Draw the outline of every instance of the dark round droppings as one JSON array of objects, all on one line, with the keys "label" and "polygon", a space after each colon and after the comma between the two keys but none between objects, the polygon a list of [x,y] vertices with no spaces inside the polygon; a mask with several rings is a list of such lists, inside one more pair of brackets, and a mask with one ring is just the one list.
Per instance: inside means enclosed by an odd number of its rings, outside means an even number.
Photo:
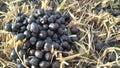
[{"label": "dark round droppings", "polygon": [[40,31],[39,35],[40,39],[44,39],[48,36],[47,35],[46,31]]},{"label": "dark round droppings", "polygon": [[35,52],[34,48],[33,50],[32,48],[30,51],[29,49],[29,54],[30,56],[34,56]]},{"label": "dark round droppings", "polygon": [[47,35],[51,37],[54,33],[52,30],[47,30]]},{"label": "dark round droppings", "polygon": [[36,23],[39,24],[40,24],[40,22],[39,17],[37,20],[36,18]]},{"label": "dark round droppings", "polygon": [[27,66],[30,66],[30,58],[26,58],[24,61]]},{"label": "dark round droppings", "polygon": [[29,39],[31,36],[31,32],[27,30],[23,32],[25,33],[24,34],[27,39]]},{"label": "dark round droppings", "polygon": [[49,68],[50,64],[49,62],[45,61],[41,61],[39,64],[40,68]]},{"label": "dark round droppings", "polygon": [[35,52],[35,56],[40,59],[42,59],[43,55],[43,52],[39,50],[36,50]]},{"label": "dark round droppings", "polygon": [[44,46],[44,50],[47,51],[51,51],[52,47],[52,44],[49,42],[45,42]]},{"label": "dark round droppings", "polygon": [[56,18],[59,19],[60,18],[62,14],[60,12],[56,11],[55,14]]},{"label": "dark round droppings", "polygon": [[56,15],[52,15],[49,17],[53,18],[54,22],[56,19]]},{"label": "dark round droppings", "polygon": [[38,66],[32,65],[31,64],[31,68],[40,68]]},{"label": "dark round droppings", "polygon": [[27,20],[27,21],[30,25],[32,22],[35,22],[35,17],[32,13],[32,16],[31,14]]},{"label": "dark round droppings", "polygon": [[31,34],[32,36],[37,38],[38,34],[37,33],[33,33],[33,31]]},{"label": "dark round droppings", "polygon": [[42,41],[37,41],[36,45],[36,49],[42,49],[44,45],[44,42]]},{"label": "dark round droppings", "polygon": [[104,47],[104,44],[102,42],[98,41],[96,44],[95,49],[99,51]]},{"label": "dark round droppings", "polygon": [[48,29],[48,25],[46,24],[44,24],[43,27],[44,30],[47,30]]},{"label": "dark round droppings", "polygon": [[61,17],[59,18],[60,24],[65,24],[65,21],[64,17]]},{"label": "dark round droppings", "polygon": [[24,19],[28,16],[26,14],[22,14],[20,17],[23,19],[21,20],[26,20]]},{"label": "dark round droppings", "polygon": [[25,35],[21,33],[20,33],[16,35],[15,40],[16,41],[21,40],[25,38]]},{"label": "dark round droppings", "polygon": [[43,16],[44,14],[44,10],[43,9],[39,9],[38,8],[37,13],[39,16]]},{"label": "dark round droppings", "polygon": [[27,27],[24,26],[20,27],[20,32],[22,32],[22,33],[27,29],[25,28]]},{"label": "dark round droppings", "polygon": [[61,47],[60,45],[58,50],[63,51],[64,50],[62,46]]},{"label": "dark round droppings", "polygon": [[69,44],[67,41],[65,41],[62,43],[62,47],[68,49],[70,45]]},{"label": "dark round droppings", "polygon": [[46,44],[46,42],[49,43],[47,42],[51,43],[52,41],[51,37],[47,37],[44,41]]},{"label": "dark round droppings", "polygon": [[58,50],[60,45],[58,44],[60,43],[54,42],[53,43],[53,47]]},{"label": "dark round droppings", "polygon": [[55,33],[52,37],[53,40],[58,40],[58,35]]},{"label": "dark round droppings", "polygon": [[48,19],[50,17],[47,15],[45,15],[42,17]]},{"label": "dark round droppings", "polygon": [[12,59],[17,58],[17,55],[15,50],[12,50],[11,54],[10,55],[10,56]]},{"label": "dark round droppings", "polygon": [[40,31],[43,30],[43,29],[42,25],[38,25]]},{"label": "dark round droppings", "polygon": [[50,22],[49,27],[51,30],[55,30],[59,28],[59,25],[56,23],[51,23]]},{"label": "dark round droppings", "polygon": [[24,20],[24,16],[22,15],[23,16],[18,16],[16,19],[17,22],[22,23]]},{"label": "dark round droppings", "polygon": [[62,35],[60,38],[61,41],[67,41],[68,40],[68,36],[66,35]]},{"label": "dark round droppings", "polygon": [[44,14],[50,17],[52,13],[52,10],[47,10],[43,13],[46,13]]},{"label": "dark round droppings", "polygon": [[23,58],[23,57],[26,53],[25,50],[21,49],[23,50],[21,50],[18,52],[20,57]]},{"label": "dark round droppings", "polygon": [[35,37],[31,37],[30,39],[30,43],[33,45],[36,43],[37,39]]},{"label": "dark round droppings", "polygon": [[68,12],[64,12],[62,16],[64,17],[67,22],[70,18],[71,17],[69,13]]},{"label": "dark round droppings", "polygon": [[22,64],[18,64],[17,67],[18,68],[25,68]]},{"label": "dark round droppings", "polygon": [[40,18],[40,20],[41,24],[45,24],[46,23],[47,25],[49,16],[45,15],[44,14],[43,18]]},{"label": "dark round droppings", "polygon": [[111,62],[115,61],[116,60],[116,56],[115,52],[112,52],[108,53],[108,61]]},{"label": "dark round droppings", "polygon": [[36,57],[32,57],[30,61],[30,64],[33,65],[37,66],[39,63],[39,59]]},{"label": "dark round droppings", "polygon": [[60,66],[60,62],[56,61],[52,63],[52,68],[59,68]]},{"label": "dark round droppings", "polygon": [[45,60],[46,60],[50,61],[52,58],[52,54],[48,52],[48,53],[45,54]]},{"label": "dark round droppings", "polygon": [[79,29],[75,27],[73,27],[70,29],[72,34],[77,34],[79,31]]},{"label": "dark round droppings", "polygon": [[21,62],[21,61],[18,57],[16,60],[17,64],[20,64]]},{"label": "dark round droppings", "polygon": [[32,24],[28,24],[26,28],[27,28],[28,31],[30,31],[31,25]]},{"label": "dark round droppings", "polygon": [[47,18],[40,18],[40,23],[43,24],[47,23]]},{"label": "dark round droppings", "polygon": [[[63,57],[67,57],[69,55],[65,52],[69,52],[72,48],[72,45],[74,45],[73,41],[78,41],[79,38],[74,37],[76,38],[69,37],[72,35],[68,33],[68,28],[70,27],[65,27],[70,23],[71,20],[70,15],[67,13],[66,12],[62,14],[61,12],[52,10],[48,10],[38,9],[39,8],[35,9],[36,12],[29,15],[25,15],[24,13],[18,13],[18,16],[16,18],[15,24],[7,23],[4,28],[5,28],[5,30],[16,36],[15,39],[16,41],[21,40],[19,41],[23,41],[24,38],[25,40],[21,46],[22,46],[19,50],[18,48],[18,53],[21,58],[23,61],[28,67],[29,68],[59,68],[60,66],[60,62],[56,59],[57,57],[52,55],[54,51],[59,51],[61,52]],[[13,50],[10,55],[10,57],[13,59],[11,60],[16,62],[15,63],[19,64],[18,67],[19,68],[25,67],[21,64],[21,62],[18,57],[15,51]],[[79,36],[79,32],[77,28],[75,27],[71,27],[72,28],[71,30],[72,34]],[[59,58],[59,55],[58,56]]]},{"label": "dark round droppings", "polygon": [[27,21],[29,24],[33,22],[32,21],[33,19],[28,18]]},{"label": "dark round droppings", "polygon": [[62,35],[62,33],[63,35],[65,30],[62,28],[58,28],[58,34]]},{"label": "dark round droppings", "polygon": [[27,20],[24,20],[23,23],[25,25],[29,24],[28,23]]},{"label": "dark round droppings", "polygon": [[61,23],[60,19],[58,19],[54,22],[57,23],[60,25],[61,25]]},{"label": "dark round droppings", "polygon": [[7,23],[4,28],[6,31],[11,31],[11,26],[13,26],[9,23]]},{"label": "dark round droppings", "polygon": [[61,28],[65,30],[65,25],[63,24],[61,24],[60,27]]},{"label": "dark round droppings", "polygon": [[39,28],[37,24],[36,23],[32,23],[30,27],[30,31],[36,33],[40,32],[39,31]]},{"label": "dark round droppings", "polygon": [[11,26],[12,30],[13,31],[18,32],[20,28],[21,27],[17,24],[12,24],[12,28]]},{"label": "dark round droppings", "polygon": [[78,41],[79,41],[79,37],[77,35],[73,35],[71,38],[71,39],[73,42]]},{"label": "dark round droppings", "polygon": [[51,17],[49,17],[48,20],[49,23],[54,23],[54,19]]}]

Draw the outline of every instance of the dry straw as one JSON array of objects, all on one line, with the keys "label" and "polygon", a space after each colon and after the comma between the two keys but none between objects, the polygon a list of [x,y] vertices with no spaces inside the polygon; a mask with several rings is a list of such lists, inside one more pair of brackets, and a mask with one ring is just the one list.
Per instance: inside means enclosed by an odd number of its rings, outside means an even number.
[{"label": "dry straw", "polygon": [[[82,68],[82,66],[85,63],[90,64],[94,63],[96,68],[104,67],[105,68],[107,66],[111,66],[115,64],[116,64],[120,65],[119,60],[120,56],[119,55],[120,48],[116,47],[108,47],[102,54],[102,56],[98,57],[100,58],[96,57],[95,51],[96,53],[94,46],[95,48],[95,39],[94,39],[96,36],[106,43],[106,44],[110,41],[114,41],[112,42],[119,41],[120,39],[120,32],[115,30],[114,28],[118,28],[118,29],[120,28],[116,26],[120,21],[119,16],[118,18],[114,17],[108,13],[105,13],[99,12],[99,14],[93,14],[95,13],[91,12],[92,6],[94,6],[100,3],[103,3],[101,4],[105,7],[108,5],[105,5],[106,3],[111,4],[111,2],[114,4],[112,1],[114,0],[103,0],[99,1],[95,0],[62,0],[64,1],[60,4],[58,4],[56,11],[68,11],[73,19],[69,25],[67,27],[75,26],[78,27],[81,32],[80,37],[81,35],[79,42],[75,42],[75,44],[76,50],[73,50],[72,54],[69,55],[71,56],[66,57],[62,57],[61,54],[59,56],[61,57],[57,58],[61,63],[61,64],[60,68],[64,68],[63,67],[64,64],[69,66],[72,62],[78,62],[73,64],[75,65],[71,68],[77,68],[77,66],[81,67]],[[20,0],[14,0],[9,2],[7,1],[4,2],[7,6],[8,7],[7,12],[4,12],[0,11],[0,12],[4,18],[3,19],[1,25],[3,26],[11,20],[12,20],[12,23],[15,22],[15,19],[17,15],[20,11],[20,10],[26,14],[28,15],[34,12],[34,7],[29,1],[29,5],[26,5],[25,3],[20,6],[19,7],[19,3],[22,1]],[[7,32],[1,29],[0,31],[0,35],[4,36],[1,38],[7,40],[2,42],[5,42],[5,44],[8,39],[12,39],[8,41],[7,45],[4,46],[4,50],[3,50],[5,54],[9,56],[9,54],[13,48],[14,48],[23,65],[26,67],[26,66],[23,61],[19,56],[18,52],[17,52],[21,47],[20,45],[24,43],[25,40],[21,40],[17,42],[14,41],[14,36],[10,35],[9,32]],[[103,58],[110,52],[115,52],[117,59],[116,57],[116,61],[107,63],[104,64],[102,61],[104,60]],[[4,68],[5,67],[16,68],[16,66],[17,65],[13,63],[2,58],[0,58],[0,62]],[[49,4],[50,0],[42,0],[42,8],[46,10],[51,8],[48,6],[48,2]],[[58,51],[53,50],[52,52],[56,54]],[[92,56],[93,58],[94,59],[90,59],[89,56]],[[96,29],[95,28],[94,30],[95,26],[99,26]],[[109,22],[110,26],[106,25],[109,24],[106,22]],[[78,58],[76,61],[75,58]],[[82,63],[84,63],[83,64],[79,64]],[[15,67],[13,67],[14,65]],[[28,8],[29,7],[31,8]]]}]

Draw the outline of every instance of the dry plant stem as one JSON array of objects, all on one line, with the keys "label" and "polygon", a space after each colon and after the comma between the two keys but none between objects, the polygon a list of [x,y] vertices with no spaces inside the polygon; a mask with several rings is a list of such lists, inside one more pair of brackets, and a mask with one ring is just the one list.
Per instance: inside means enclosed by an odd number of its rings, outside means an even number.
[{"label": "dry plant stem", "polygon": [[[80,53],[66,57],[63,58],[59,61],[66,61],[74,58],[77,57],[84,55],[86,53]],[[59,58],[58,57],[58,59],[59,59]]]},{"label": "dry plant stem", "polygon": [[64,1],[57,7],[56,11],[60,11],[63,7],[65,4],[66,0],[62,0]]},{"label": "dry plant stem", "polygon": [[[27,16],[29,12],[28,9],[28,5],[25,4],[25,2],[22,6],[22,12],[24,12]],[[31,5],[30,7],[32,7]]]},{"label": "dry plant stem", "polygon": [[120,39],[120,34],[118,32],[117,36],[115,33],[115,36],[112,37],[108,40],[112,42],[119,41]]},{"label": "dry plant stem", "polygon": [[[97,67],[101,67],[104,66],[102,67],[109,66],[111,65],[111,66],[116,63],[120,62],[120,61],[112,61],[114,62],[109,62],[105,64],[101,64]],[[120,64],[119,63],[119,65],[120,65]]]},{"label": "dry plant stem", "polygon": [[[4,46],[3,52],[7,56],[8,59],[10,59],[9,54],[10,54],[10,52],[12,51],[13,48],[13,44],[14,44],[13,39],[14,37],[11,34],[7,34],[6,38],[5,39],[6,42],[5,42],[6,43],[6,46]],[[10,40],[9,39],[10,39]],[[8,41],[9,40],[9,41]]]},{"label": "dry plant stem", "polygon": [[86,52],[87,52],[87,50],[84,45],[79,44],[81,43],[75,42],[75,44],[79,46]]},{"label": "dry plant stem", "polygon": [[[108,20],[107,18],[111,17],[110,15],[99,12],[101,13],[97,15],[89,13],[85,12],[91,8],[87,8],[88,5],[92,5],[93,4],[95,0],[87,0],[88,1],[86,4],[86,0],[80,0],[78,1],[80,2],[78,5],[78,2],[74,0],[72,4],[71,4],[66,7],[65,8],[63,7],[65,3],[68,0],[64,0],[63,3],[60,4],[57,9],[58,11],[62,9],[67,10],[70,14],[74,20],[73,23],[75,24],[79,24],[79,26],[85,26],[86,29],[85,31],[82,27],[79,27],[80,31],[84,33],[85,33],[83,37],[80,40],[80,42],[81,42],[87,45],[87,47],[86,47],[82,44],[79,43],[79,42],[75,42],[78,47],[79,45],[81,49],[82,48],[85,52],[81,54],[80,53],[66,57],[62,58],[64,57],[60,57],[61,65],[60,65],[61,67],[64,63],[68,64],[64,61],[69,60],[70,60],[76,57],[80,57],[89,62],[92,61],[91,63],[93,62],[97,63],[97,67],[99,68],[103,66],[105,67],[106,66],[113,65],[111,64],[118,63],[119,65],[119,60],[109,63],[103,64],[101,61],[101,57],[105,57],[107,53],[112,51],[119,50],[120,50],[120,48],[109,48],[105,50],[100,58],[97,58],[95,54],[95,51],[94,51],[92,46],[93,40],[94,35],[92,34],[95,32],[95,33],[99,35],[99,37],[107,36],[107,39],[106,37],[104,41],[106,42],[106,43],[112,39],[112,41],[119,41],[120,39],[119,35],[120,36],[117,32],[117,35],[113,36],[115,37],[110,37],[112,36],[111,32],[111,28],[113,28],[113,26],[108,27],[108,25],[104,22],[102,21],[107,19]],[[89,25],[89,21],[93,20],[94,19],[97,18],[97,25],[100,25],[100,27],[104,26],[106,31],[107,32],[101,33],[103,34],[96,33],[98,31],[94,31],[92,29],[92,31],[90,30],[94,27],[90,25]],[[44,3],[42,4],[42,8],[46,10],[48,8],[48,4],[50,0],[44,0]],[[79,7],[81,9],[75,10],[75,12],[70,12],[71,7],[75,6],[74,5],[80,6],[83,5],[85,6]],[[19,57],[18,51],[18,47],[20,46],[16,45],[14,45],[15,50],[23,65],[24,65],[24,63],[20,56]],[[90,59],[83,56],[85,54],[90,55],[90,53],[92,54],[94,59],[92,60],[88,60]],[[80,18],[78,22],[76,15],[75,17],[75,14],[77,14],[77,12],[83,13]],[[28,9],[24,6],[22,7],[25,7],[21,10],[23,11],[30,14],[30,12],[25,9]],[[12,17],[10,16],[15,16],[10,13],[9,13],[7,14],[8,16],[7,18]],[[1,31],[0,30],[0,34],[8,34],[7,32]],[[6,5],[8,5],[12,4],[18,1],[16,0],[14,1],[9,4]],[[87,38],[88,39],[87,42],[83,40]],[[83,18],[86,18],[85,22],[84,20],[83,22]],[[1,62],[3,65],[4,67],[5,62],[4,64],[4,60],[3,63]],[[87,18],[84,16],[88,15],[88,17]],[[90,28],[86,28],[86,27],[90,26]],[[82,60],[79,63],[83,61],[84,60],[79,59]],[[4,13],[0,12],[3,14],[4,14],[6,13]],[[104,30],[103,28],[102,32]],[[2,61],[1,58],[0,60]],[[19,1],[21,0],[17,0]],[[14,43],[16,44],[16,42]],[[88,46],[88,50],[87,48]],[[8,15],[9,14],[11,14],[9,15]],[[113,23],[113,20],[112,21]],[[52,63],[52,60],[51,61]]]},{"label": "dry plant stem", "polygon": [[2,68],[5,68],[10,65],[11,66],[13,66],[15,68],[17,67],[17,65],[11,62],[3,60],[5,59],[0,58],[0,63],[3,65]]},{"label": "dry plant stem", "polygon": [[107,35],[107,39],[106,37],[105,43],[107,43],[109,39],[110,35],[110,28],[108,27],[107,26],[105,22],[104,25],[106,29]]},{"label": "dry plant stem", "polygon": [[52,64],[53,59],[56,54],[57,54],[55,48],[54,50],[54,45],[52,45],[51,53],[53,54],[52,57],[51,61],[50,59],[50,64]]},{"label": "dry plant stem", "polygon": [[80,53],[66,57],[62,58],[64,57],[60,58],[56,58],[60,61],[61,61],[60,68],[62,68],[62,66],[65,62],[66,64],[68,63],[64,61],[70,60],[76,57],[82,56],[82,55],[86,54],[86,52],[84,53]]},{"label": "dry plant stem", "polygon": [[5,59],[0,58],[0,62],[3,66],[3,68],[5,68],[7,63],[3,60]]},{"label": "dry plant stem", "polygon": [[0,30],[0,34],[9,34],[9,32],[2,30]]},{"label": "dry plant stem", "polygon": [[45,10],[47,10],[49,2],[51,1],[49,0],[45,0],[43,1],[42,2],[42,7],[41,8]]},{"label": "dry plant stem", "polygon": [[91,48],[92,44],[92,40],[93,41],[90,29],[90,27],[88,27],[88,33],[87,31],[88,35],[88,53],[89,53],[92,48],[93,51],[92,46]]},{"label": "dry plant stem", "polygon": [[2,1],[6,4],[9,5],[20,2],[23,0],[13,0],[9,2],[5,1]]},{"label": "dry plant stem", "polygon": [[[108,48],[104,51],[102,55],[99,59],[100,62],[97,63],[97,67],[105,66],[103,67],[111,65],[112,67],[112,64],[117,63],[119,65],[120,64],[118,58],[118,56],[115,50],[120,50],[120,48],[110,47]],[[105,57],[107,53],[109,53],[110,52],[115,52],[116,56],[116,61],[110,62],[105,63],[107,64],[103,64],[101,61],[101,59]]]},{"label": "dry plant stem", "polygon": [[[85,62],[90,64],[94,63],[95,64],[98,62],[96,61],[83,56],[79,56],[80,59],[76,65],[80,65],[81,62]],[[72,62],[74,61],[70,61],[68,62]],[[75,61],[77,61],[76,59]]]},{"label": "dry plant stem", "polygon": [[120,51],[120,48],[114,47],[110,47],[108,48],[103,52],[101,57],[104,57],[108,52],[112,52],[116,50]]},{"label": "dry plant stem", "polygon": [[86,53],[80,53],[66,57],[62,57],[61,53],[58,53],[60,54],[58,59],[57,57],[57,61],[58,60],[61,62],[60,67],[61,68],[62,68],[63,64],[67,64],[68,65],[67,61],[66,63],[65,61],[69,60],[82,55]]}]

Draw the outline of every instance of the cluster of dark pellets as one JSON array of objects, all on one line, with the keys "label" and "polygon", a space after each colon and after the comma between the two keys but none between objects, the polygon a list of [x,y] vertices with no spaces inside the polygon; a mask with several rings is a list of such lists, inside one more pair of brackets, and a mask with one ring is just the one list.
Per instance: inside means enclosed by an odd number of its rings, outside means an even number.
[{"label": "cluster of dark pellets", "polygon": [[[23,3],[29,4],[30,3],[36,7],[34,8],[40,8],[41,6],[42,1],[41,3],[41,1],[43,0],[22,0],[22,4]],[[60,4],[64,1],[62,0],[50,0],[50,3],[49,1],[48,6],[51,6],[53,10],[55,10],[59,4]]]},{"label": "cluster of dark pellets", "polygon": [[[103,7],[102,4],[103,3],[100,3],[96,5],[92,10],[94,13],[98,14],[100,12],[106,13],[105,12],[109,13],[114,16],[116,17],[120,15],[120,5],[117,5],[116,3],[116,7],[118,8],[115,8],[111,7],[111,5],[109,3],[107,7]],[[97,56],[100,57],[102,55],[106,48],[109,48],[102,42],[98,41],[95,45],[95,49],[97,53]],[[103,62],[106,63],[107,62],[111,62],[116,60],[116,56],[115,52],[111,52],[107,53],[107,54]],[[115,2],[113,3],[115,4]],[[107,5],[107,4],[106,3],[106,5]],[[113,43],[113,45],[114,45],[114,44]]]},{"label": "cluster of dark pellets", "polygon": [[119,7],[119,8],[112,8],[111,5],[110,5],[106,7],[102,7],[101,3],[99,4],[94,8],[91,10],[95,11],[93,12],[97,14],[100,12],[107,12],[116,17],[116,16],[120,15],[120,11],[120,6],[119,5],[115,5],[118,7]]},{"label": "cluster of dark pellets", "polygon": [[[95,44],[95,48],[97,57],[101,57],[103,53],[105,50],[106,49],[108,48],[103,42],[99,41]],[[117,57],[116,56],[115,52],[110,52],[108,53],[107,53],[103,61],[103,63],[111,62],[115,61]]]},{"label": "cluster of dark pellets", "polygon": [[[72,49],[74,44],[73,42],[79,40],[79,30],[75,27],[70,27],[70,35],[68,32],[68,28],[65,27],[70,23],[71,19],[70,14],[66,12],[62,13],[57,11],[47,10],[37,9],[37,11],[35,13],[28,16],[22,13],[18,13],[18,15],[16,19],[16,23],[7,23],[5,26],[5,30],[16,36],[15,39],[16,43],[19,40],[25,39],[25,38],[27,39],[23,45],[22,50],[21,48],[18,52],[19,55],[25,63],[29,68],[59,68],[60,64],[60,63],[57,59],[56,60],[57,56],[53,56],[53,54],[51,52],[52,49],[57,50],[62,52],[62,56],[64,57],[68,56],[68,52]],[[16,53],[15,50],[13,50],[10,55],[14,62],[18,64],[18,68],[24,68],[24,67],[21,63],[21,62]],[[59,55],[58,56],[59,58]]]}]

